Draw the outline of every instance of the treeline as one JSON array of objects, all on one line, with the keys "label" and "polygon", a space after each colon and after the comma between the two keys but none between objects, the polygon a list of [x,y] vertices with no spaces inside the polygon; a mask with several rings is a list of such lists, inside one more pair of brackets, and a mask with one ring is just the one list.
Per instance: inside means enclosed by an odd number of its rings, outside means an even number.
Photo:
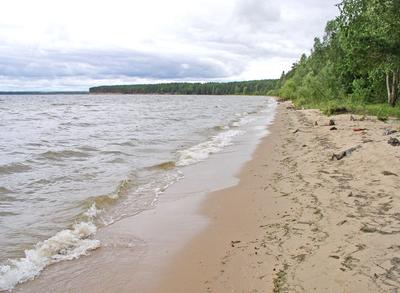
[{"label": "treeline", "polygon": [[322,107],[321,105],[335,107],[374,108],[373,105],[384,104],[380,109],[386,109],[395,106],[398,100],[400,72],[400,0],[343,0],[338,6],[340,15],[327,23],[324,38],[316,38],[310,56],[303,55],[288,73],[283,73],[273,92],[281,97],[294,100],[299,106]]},{"label": "treeline", "polygon": [[89,89],[89,93],[109,93],[132,94],[166,94],[197,95],[265,95],[272,90],[276,88],[277,80],[256,80],[254,81],[233,82],[219,83],[215,82],[203,83],[172,83],[150,84],[122,85],[93,87]]}]

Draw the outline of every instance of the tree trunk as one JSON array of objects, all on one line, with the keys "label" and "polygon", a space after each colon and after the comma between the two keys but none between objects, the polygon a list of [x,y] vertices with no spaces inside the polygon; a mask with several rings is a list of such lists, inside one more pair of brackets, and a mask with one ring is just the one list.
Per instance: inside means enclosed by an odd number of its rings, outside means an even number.
[{"label": "tree trunk", "polygon": [[388,96],[388,101],[389,105],[393,107],[396,105],[398,96],[399,79],[399,70],[397,69],[391,72],[387,72],[386,75],[386,81]]},{"label": "tree trunk", "polygon": [[391,95],[391,80],[390,73],[388,72],[386,72],[386,80],[387,92],[388,102],[390,105]]}]

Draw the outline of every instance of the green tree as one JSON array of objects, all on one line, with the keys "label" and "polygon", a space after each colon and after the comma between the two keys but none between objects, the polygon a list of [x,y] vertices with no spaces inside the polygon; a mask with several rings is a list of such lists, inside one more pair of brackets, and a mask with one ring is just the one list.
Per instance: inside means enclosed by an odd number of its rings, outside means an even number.
[{"label": "green tree", "polygon": [[340,24],[341,32],[341,41],[348,58],[349,65],[357,75],[361,75],[368,76],[371,71],[378,70],[385,73],[388,102],[391,106],[395,106],[398,98],[400,74],[400,0],[344,0],[339,6],[341,13],[338,19]]}]

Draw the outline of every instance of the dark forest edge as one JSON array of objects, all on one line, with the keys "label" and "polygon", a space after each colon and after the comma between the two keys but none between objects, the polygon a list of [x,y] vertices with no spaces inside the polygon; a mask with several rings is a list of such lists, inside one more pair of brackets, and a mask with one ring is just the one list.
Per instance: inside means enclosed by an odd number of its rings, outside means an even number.
[{"label": "dark forest edge", "polygon": [[318,108],[327,114],[333,114],[346,111],[361,114],[369,114],[382,117],[395,116],[400,118],[400,108],[398,103],[400,72],[400,0],[343,0],[338,6],[340,15],[327,23],[324,38],[315,38],[313,48],[309,56],[303,54],[298,62],[294,64],[289,72],[283,73],[275,89],[269,94],[292,100],[299,108]]},{"label": "dark forest edge", "polygon": [[192,95],[267,95],[272,90],[276,89],[278,80],[272,79],[267,79],[265,80],[242,81],[238,82],[219,82],[197,83],[171,83],[149,84],[120,85],[92,87],[88,90],[92,94],[101,94],[105,93],[112,94],[169,94]]}]

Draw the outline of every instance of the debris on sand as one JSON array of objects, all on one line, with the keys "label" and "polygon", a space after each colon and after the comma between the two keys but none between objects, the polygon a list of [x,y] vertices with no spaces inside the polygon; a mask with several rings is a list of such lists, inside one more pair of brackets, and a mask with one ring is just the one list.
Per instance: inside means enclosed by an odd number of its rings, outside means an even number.
[{"label": "debris on sand", "polygon": [[368,129],[364,128],[354,128],[353,131],[356,132],[360,132],[365,131]]},{"label": "debris on sand", "polygon": [[363,116],[360,118],[355,118],[352,114],[350,117],[350,121],[363,121],[367,118],[364,116]]},{"label": "debris on sand", "polygon": [[328,125],[328,126],[332,126],[336,125],[335,121],[332,119],[330,119]]},{"label": "debris on sand", "polygon": [[293,134],[295,134],[301,130],[297,129],[293,131]]},{"label": "debris on sand", "polygon": [[338,129],[336,127],[332,127],[331,126],[330,131],[336,131]]},{"label": "debris on sand", "polygon": [[363,138],[362,143],[368,143],[375,142],[371,139],[364,139]]},{"label": "debris on sand", "polygon": [[349,156],[353,153],[352,152],[362,147],[359,145],[356,146],[351,148],[350,148],[337,154],[333,154],[331,158],[331,160],[340,160],[347,156]]},{"label": "debris on sand", "polygon": [[389,144],[393,146],[400,146],[400,141],[396,138],[391,137],[388,141],[388,145]]},{"label": "debris on sand", "polygon": [[242,242],[238,240],[236,241],[231,241],[231,246],[234,247],[235,247],[235,245],[240,243]]},{"label": "debris on sand", "polygon": [[372,227],[369,227],[365,225],[359,230],[365,233],[373,233],[377,232],[377,229]]},{"label": "debris on sand", "polygon": [[388,171],[384,171],[381,173],[385,176],[394,176],[398,177],[398,175],[392,172]]},{"label": "debris on sand", "polygon": [[386,136],[388,136],[398,132],[397,130],[386,129],[383,135]]}]

